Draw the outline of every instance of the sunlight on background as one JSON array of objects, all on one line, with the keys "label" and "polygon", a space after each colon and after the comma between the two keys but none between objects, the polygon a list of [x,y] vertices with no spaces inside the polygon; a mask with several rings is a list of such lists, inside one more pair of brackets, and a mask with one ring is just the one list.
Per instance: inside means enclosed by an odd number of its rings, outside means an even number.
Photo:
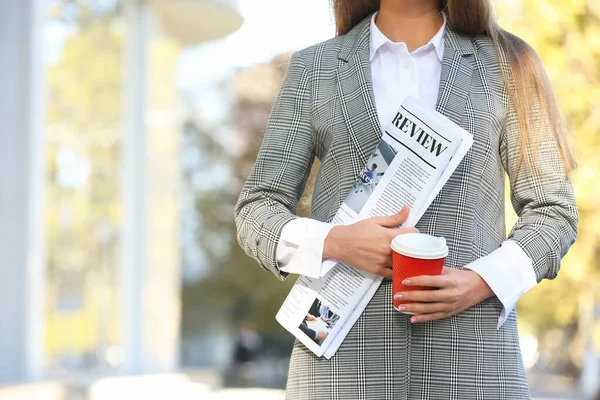
[{"label": "sunlight on background", "polygon": [[[54,382],[0,388],[0,400],[27,398],[32,393],[43,394],[49,399],[77,398],[84,393],[93,400],[139,398],[282,399],[293,338],[276,323],[274,316],[293,283],[291,278],[282,283],[262,271],[237,245],[232,217],[234,205],[242,185],[255,159],[269,114],[292,52],[333,37],[335,30],[327,0],[240,0],[234,5],[244,21],[240,29],[222,39],[190,46],[164,34],[152,8],[148,11],[143,40],[131,43],[136,32],[125,15],[127,0],[44,0],[45,135],[45,185],[46,273],[43,377]],[[496,0],[500,24],[526,39],[536,49],[546,66],[560,104],[577,141],[580,167],[574,179],[581,215],[580,238],[566,258],[558,280],[543,283],[522,298],[518,306],[521,349],[534,397],[581,398],[579,389],[597,383],[600,346],[600,229],[600,216],[595,203],[599,196],[600,142],[600,1]],[[144,225],[133,243],[142,253],[140,274],[127,278],[124,253],[133,245],[126,240],[132,211],[125,211],[132,194],[143,200]],[[145,175],[137,193],[128,192],[122,184],[130,156],[138,157]],[[145,141],[139,152],[128,153],[123,143],[136,132]],[[517,220],[507,196],[507,227]],[[300,214],[309,213],[310,198],[301,200]],[[132,351],[140,353],[138,366],[130,364]],[[130,120],[132,108],[141,112],[133,125]],[[136,55],[141,69],[128,71]],[[136,290],[142,293],[134,302],[126,296]]]}]

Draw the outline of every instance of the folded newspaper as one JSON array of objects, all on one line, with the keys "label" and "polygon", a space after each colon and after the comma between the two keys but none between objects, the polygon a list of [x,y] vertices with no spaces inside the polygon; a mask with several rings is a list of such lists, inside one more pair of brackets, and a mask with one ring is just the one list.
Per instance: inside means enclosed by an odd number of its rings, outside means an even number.
[{"label": "folded newspaper", "polygon": [[[473,136],[439,113],[427,107],[412,97],[407,97],[402,103],[399,110],[383,133],[381,141],[348,194],[332,222],[342,226],[375,216],[390,215],[398,212],[407,204],[411,209],[409,217],[403,226],[414,226],[425,212],[473,144]],[[326,260],[321,267],[322,278],[318,279],[300,276],[276,316],[279,323],[318,356],[332,357],[377,290],[383,278],[351,267],[335,260]]]}]

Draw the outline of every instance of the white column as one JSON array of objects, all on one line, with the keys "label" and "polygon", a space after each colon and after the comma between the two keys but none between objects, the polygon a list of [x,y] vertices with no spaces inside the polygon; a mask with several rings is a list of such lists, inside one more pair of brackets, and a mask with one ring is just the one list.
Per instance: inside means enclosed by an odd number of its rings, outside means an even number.
[{"label": "white column", "polygon": [[124,203],[124,219],[122,251],[123,255],[121,269],[122,332],[124,356],[123,372],[127,374],[139,373],[143,372],[143,331],[142,296],[146,258],[144,253],[146,210],[145,194],[147,181],[146,172],[146,145],[144,116],[146,108],[147,37],[147,7],[142,0],[127,0],[125,4],[125,18],[127,25],[127,40],[124,57],[125,63],[124,88],[124,123],[122,156],[124,169],[122,187]]},{"label": "white column", "polygon": [[124,179],[122,189],[125,205],[123,256],[121,287],[124,361],[123,372],[129,374],[167,372],[177,369],[179,356],[180,296],[180,257],[178,212],[179,152],[179,140],[181,133],[176,120],[177,94],[175,90],[175,68],[178,46],[166,43],[154,34],[151,6],[142,0],[132,0],[126,3],[126,16],[128,31],[128,44],[126,48],[126,74],[124,82],[125,102],[125,124],[123,150]]},{"label": "white column", "polygon": [[37,380],[41,378],[43,362],[43,300],[45,287],[43,209],[44,178],[43,161],[43,128],[45,120],[44,112],[42,47],[43,0],[0,0],[0,115],[0,240],[0,382],[17,382]]}]

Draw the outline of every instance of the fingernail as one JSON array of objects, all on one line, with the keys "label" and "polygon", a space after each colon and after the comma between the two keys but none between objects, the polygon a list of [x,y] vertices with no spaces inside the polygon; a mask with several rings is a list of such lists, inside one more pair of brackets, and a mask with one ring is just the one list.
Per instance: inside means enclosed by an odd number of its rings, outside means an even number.
[{"label": "fingernail", "polygon": [[405,311],[407,308],[404,306],[399,306],[398,309],[400,312]]},{"label": "fingernail", "polygon": [[397,293],[394,297],[394,299],[399,300],[403,298],[403,295],[401,293]]},{"label": "fingernail", "polygon": [[410,284],[410,280],[406,279],[407,280],[403,280],[402,283],[404,285],[408,285]]},{"label": "fingernail", "polygon": [[416,323],[417,321],[417,319],[413,317],[413,318],[410,319],[411,324],[412,323]]}]

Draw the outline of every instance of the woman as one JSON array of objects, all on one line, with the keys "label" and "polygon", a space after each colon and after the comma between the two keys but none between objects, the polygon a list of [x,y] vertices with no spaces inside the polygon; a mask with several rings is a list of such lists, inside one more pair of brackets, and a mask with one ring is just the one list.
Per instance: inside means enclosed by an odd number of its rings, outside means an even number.
[{"label": "woman", "polygon": [[[347,226],[332,227],[329,223],[379,141],[383,124],[389,123],[405,95],[413,95],[475,135],[473,147],[416,227],[423,233],[446,237],[450,250],[442,277],[412,277],[407,284],[433,287],[439,290],[393,294],[416,303],[405,306],[414,316],[399,313],[391,307],[391,281],[386,279],[333,358],[318,358],[296,341],[292,356],[287,388],[288,399],[526,399],[530,396],[520,352],[514,306],[519,296],[543,279],[556,277],[562,258],[576,238],[578,215],[569,176],[574,166],[562,120],[541,62],[526,43],[496,26],[488,0],[335,0],[332,4],[339,36],[294,54],[268,124],[261,151],[235,208],[240,244],[265,268],[283,280],[289,272],[319,277],[321,258],[336,258],[355,268],[390,277],[390,239],[410,228],[394,228],[404,221],[408,211],[389,217],[376,217]],[[311,219],[294,216],[315,156],[321,161],[313,192]],[[504,174],[509,176],[512,202],[519,219],[506,240],[504,208]]]}]

